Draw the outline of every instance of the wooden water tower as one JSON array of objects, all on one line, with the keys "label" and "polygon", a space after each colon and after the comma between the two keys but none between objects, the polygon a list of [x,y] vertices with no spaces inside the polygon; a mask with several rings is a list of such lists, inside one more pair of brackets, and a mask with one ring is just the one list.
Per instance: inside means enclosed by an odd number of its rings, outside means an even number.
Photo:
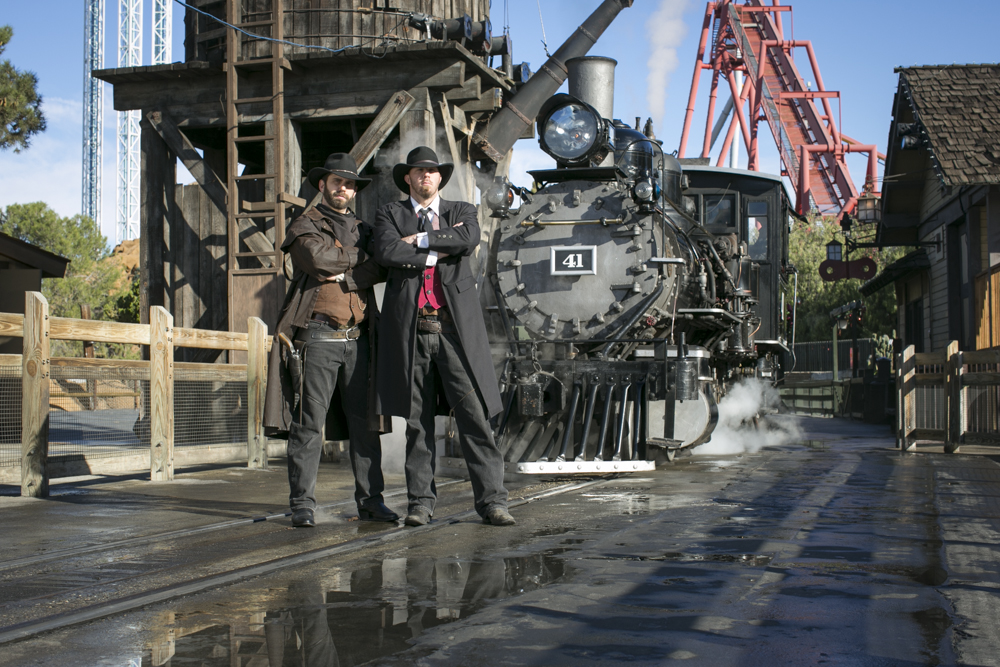
[{"label": "wooden water tower", "polygon": [[[391,181],[390,168],[415,145],[433,145],[442,159],[456,163],[456,172],[444,194],[448,198],[476,201],[476,166],[469,153],[472,140],[512,89],[509,40],[489,35],[489,0],[188,0],[195,9],[186,9],[185,61],[175,64],[95,71],[93,75],[113,85],[115,110],[141,110],[141,226],[142,312],[161,304],[173,314],[175,326],[246,332],[248,316],[259,316],[273,328],[285,290],[284,256],[279,250],[286,226],[316,195],[304,178],[332,152],[352,152],[375,182],[359,196],[355,207],[361,219],[372,220],[377,206],[402,197]],[[196,182],[179,186],[176,165],[179,159]],[[200,350],[186,359],[208,361],[219,354]],[[484,223],[484,239],[492,227]]]}]

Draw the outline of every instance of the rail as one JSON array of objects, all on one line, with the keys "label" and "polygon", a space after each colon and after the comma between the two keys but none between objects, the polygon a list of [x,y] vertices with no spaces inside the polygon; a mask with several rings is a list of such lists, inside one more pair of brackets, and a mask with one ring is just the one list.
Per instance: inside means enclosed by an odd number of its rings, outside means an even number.
[{"label": "rail", "polygon": [[[913,346],[909,346],[897,357],[896,372],[897,416],[897,448],[906,451],[914,450],[918,441],[927,440],[943,442],[946,453],[957,453],[962,444],[1000,445],[1000,350],[959,351],[958,341],[952,341],[945,350],[933,353],[916,353]],[[932,412],[931,419],[927,419],[927,412]]]},{"label": "rail", "polygon": [[[23,338],[23,354],[0,356],[0,443],[20,443],[20,480],[22,496],[47,497],[50,478],[60,471],[49,465],[51,413],[60,401],[76,401],[86,410],[94,410],[99,400],[127,399],[140,411],[133,430],[141,434],[140,445],[148,441],[148,463],[151,481],[170,481],[174,478],[175,452],[175,387],[179,383],[237,384],[242,389],[236,403],[246,402],[230,413],[241,419],[245,408],[245,446],[247,465],[251,468],[267,468],[267,443],[263,431],[263,406],[266,381],[267,356],[271,343],[265,322],[252,316],[248,321],[248,333],[223,332],[174,327],[172,315],[159,305],[150,309],[149,324],[133,324],[55,317],[48,315],[48,302],[40,292],[28,292],[25,301],[25,315],[0,313],[0,336]],[[148,346],[148,361],[136,360],[50,357],[50,340],[82,340]],[[247,364],[207,364],[174,362],[174,348],[185,347],[246,352]],[[73,381],[73,377],[92,377],[94,373],[114,373],[120,379],[111,390],[100,391],[97,380]],[[16,466],[0,466],[0,479],[8,482]],[[185,455],[184,464],[209,462],[203,457]],[[193,410],[210,413],[209,405],[193,406]]]}]

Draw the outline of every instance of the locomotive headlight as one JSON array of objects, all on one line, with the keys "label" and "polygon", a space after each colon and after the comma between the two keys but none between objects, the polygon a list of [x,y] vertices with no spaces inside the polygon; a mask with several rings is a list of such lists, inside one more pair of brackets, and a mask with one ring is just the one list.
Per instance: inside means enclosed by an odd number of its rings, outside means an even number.
[{"label": "locomotive headlight", "polygon": [[568,95],[562,94],[553,97],[543,106],[539,114],[538,131],[541,148],[561,164],[577,166],[586,166],[605,157],[609,149],[609,123],[592,107]]},{"label": "locomotive headlight", "polygon": [[567,104],[553,112],[544,124],[543,141],[549,152],[558,159],[578,160],[596,144],[598,125],[596,115],[580,104]]},{"label": "locomotive headlight", "polygon": [[492,211],[493,217],[505,218],[508,217],[511,206],[513,203],[514,194],[507,179],[503,177],[497,177],[494,182],[486,192],[484,197],[487,207]]},{"label": "locomotive headlight", "polygon": [[644,180],[637,183],[634,188],[634,195],[637,200],[645,201],[649,201],[653,199],[655,194],[655,187],[648,181]]}]

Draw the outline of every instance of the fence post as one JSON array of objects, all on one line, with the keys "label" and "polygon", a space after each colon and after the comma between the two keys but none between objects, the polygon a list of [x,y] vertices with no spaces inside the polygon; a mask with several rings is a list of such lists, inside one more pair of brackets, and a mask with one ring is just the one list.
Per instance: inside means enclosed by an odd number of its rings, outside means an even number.
[{"label": "fence post", "polygon": [[264,396],[266,384],[266,343],[268,335],[268,326],[258,317],[249,317],[248,322],[248,352],[247,375],[248,413],[248,469],[268,469],[266,442],[263,431],[263,418]]},{"label": "fence post", "polygon": [[949,453],[958,453],[962,441],[963,429],[964,406],[961,375],[962,367],[962,358],[959,348],[958,341],[951,341],[946,349],[945,376],[946,422],[944,452]]},{"label": "fence post", "polygon": [[25,296],[25,314],[23,322],[22,387],[22,425],[21,496],[43,498],[49,496],[49,482],[47,467],[50,399],[50,351],[48,302],[40,292],[27,292]]},{"label": "fence post", "polygon": [[911,444],[909,437],[915,421],[913,392],[915,388],[915,347],[911,345],[906,347],[897,360],[897,447],[902,451],[910,451],[915,448],[915,444]]},{"label": "fence post", "polygon": [[174,477],[174,425],[173,338],[172,333],[173,318],[167,310],[159,305],[150,308],[150,384],[151,422],[150,481],[172,481]]}]

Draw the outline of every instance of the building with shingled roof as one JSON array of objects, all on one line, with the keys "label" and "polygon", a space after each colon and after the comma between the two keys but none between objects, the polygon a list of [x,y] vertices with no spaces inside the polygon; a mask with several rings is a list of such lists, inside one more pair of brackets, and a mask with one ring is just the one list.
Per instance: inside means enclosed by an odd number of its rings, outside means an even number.
[{"label": "building with shingled roof", "polygon": [[956,339],[964,350],[1000,347],[1000,63],[896,68],[899,78],[893,107],[882,189],[882,206],[877,241],[884,246],[913,246],[917,248],[861,287],[865,296],[894,284],[898,306],[898,334],[905,345],[914,345],[917,352],[937,351]]}]

